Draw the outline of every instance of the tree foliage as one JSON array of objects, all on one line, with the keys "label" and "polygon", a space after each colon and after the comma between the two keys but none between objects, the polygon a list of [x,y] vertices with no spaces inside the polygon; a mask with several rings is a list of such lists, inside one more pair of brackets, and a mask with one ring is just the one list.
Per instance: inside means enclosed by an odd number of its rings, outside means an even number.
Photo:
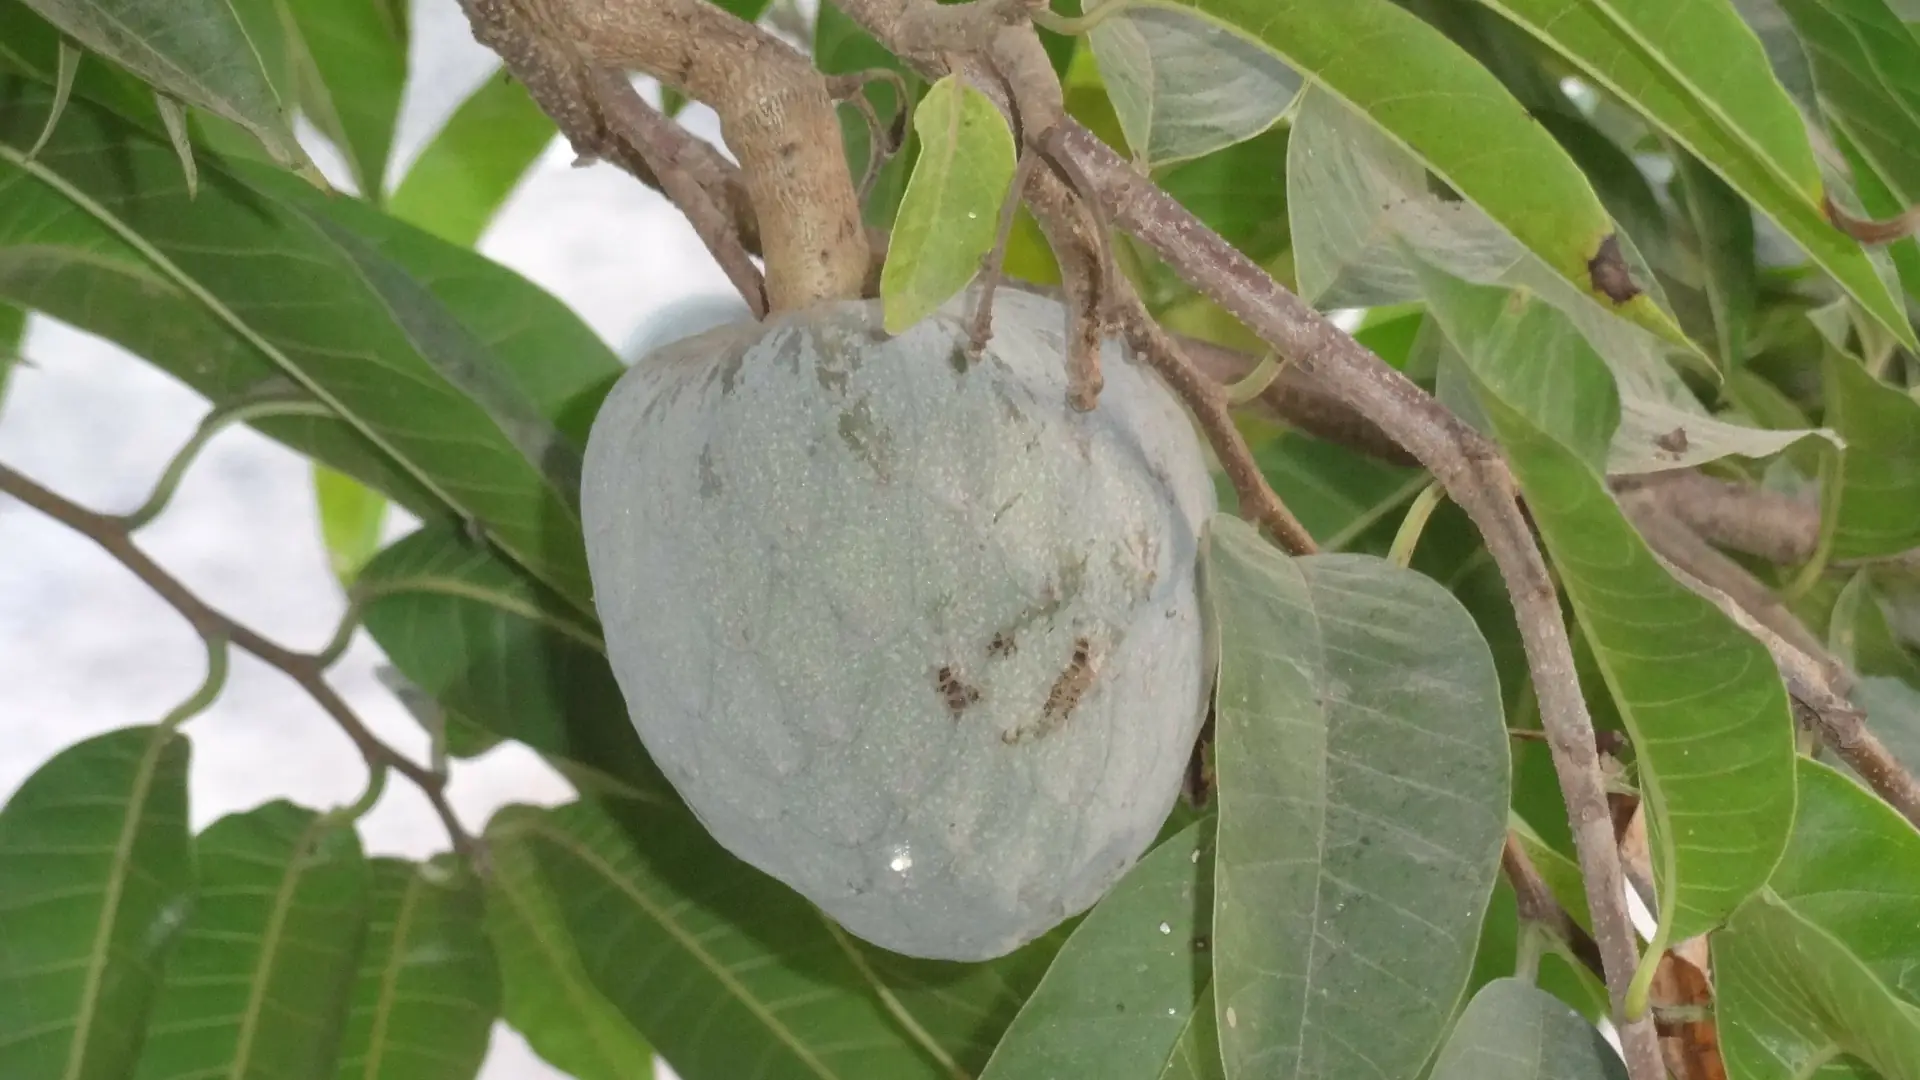
[{"label": "tree foliage", "polygon": [[[858,183],[866,224],[892,241],[872,282],[898,332],[986,275],[1074,296],[1089,269],[1062,258],[1032,177],[1043,174],[1096,207],[1097,259],[1226,391],[1195,415],[1220,454],[1223,502],[1200,556],[1218,680],[1193,786],[1153,849],[1096,906],[1010,956],[972,966],[910,959],[867,945],[714,842],[641,747],[606,660],[579,524],[580,452],[622,361],[558,300],[471,249],[531,161],[558,135],[663,184],[741,283],[756,272],[731,163],[686,147],[662,112],[637,158],[594,144],[537,79],[488,79],[405,170],[389,167],[412,32],[405,0],[0,0],[0,394],[29,317],[60,320],[114,341],[205,397],[213,410],[143,509],[119,518],[86,511],[0,464],[0,491],[98,541],[177,607],[208,642],[208,683],[169,717],[135,717],[48,760],[0,809],[0,1075],[23,1080],[224,1077],[472,1078],[501,1019],[556,1067],[585,1080],[637,1076],[657,1051],[687,1080],[810,1078],[1659,1078],[1631,1051],[1650,1014],[1679,1080],[1920,1076],[1920,336],[1920,7],[1908,0],[1121,0],[1073,5],[823,2],[810,24],[784,1],[680,0],[795,32],[841,101],[840,183]],[[975,77],[927,75],[874,11],[908,9],[984,57],[980,22],[1041,35],[1071,125],[1084,126],[1271,281],[1341,319],[1359,343],[1497,449],[1565,601],[1566,664],[1547,663],[1538,625],[1487,527],[1401,429],[1315,380],[1322,357],[1268,353],[1250,313],[1115,219],[1120,200],[1043,152]],[[325,684],[338,649],[292,654],[198,603],[136,543],[208,435],[242,422],[311,460],[324,538],[351,612],[404,678],[438,753],[415,763],[376,743]],[[237,649],[283,669],[337,719],[369,763],[367,796],[349,807],[264,806],[188,829],[193,727]],[[501,740],[530,746],[574,781],[575,803],[510,809],[421,863],[365,856],[355,826],[392,775],[443,802],[448,768]],[[1619,898],[1593,892],[1597,834],[1654,916],[1642,943],[1618,940]],[[346,191],[329,190],[294,133],[300,116],[347,162]],[[1593,746],[1569,745],[1554,718],[1569,689],[1599,730]],[[1267,526],[1296,518],[1319,552],[1298,557],[1269,542],[1234,509]],[[390,505],[423,524],[383,546]],[[1602,1017],[1628,1035],[1625,1061],[1597,1032]],[[1564,782],[1604,775],[1605,804]]]}]

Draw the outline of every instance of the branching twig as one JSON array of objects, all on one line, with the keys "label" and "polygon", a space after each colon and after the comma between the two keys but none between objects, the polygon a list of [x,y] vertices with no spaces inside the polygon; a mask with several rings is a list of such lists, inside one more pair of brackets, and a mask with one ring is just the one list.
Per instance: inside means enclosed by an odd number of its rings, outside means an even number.
[{"label": "branching twig", "polygon": [[592,85],[598,93],[610,131],[624,138],[648,165],[664,193],[684,215],[758,320],[769,313],[765,279],[740,240],[735,224],[679,158],[686,145],[671,134],[682,129],[640,98],[624,75],[608,68],[594,72]]},{"label": "branching twig", "polygon": [[1494,448],[1425,393],[1293,295],[1076,123],[1062,123],[1037,138],[1054,158],[1072,158],[1082,165],[1117,224],[1148,244],[1187,281],[1240,320],[1293,365],[1324,374],[1326,384],[1418,458],[1477,524],[1513,600],[1541,707],[1541,715],[1569,811],[1592,915],[1629,1069],[1635,1080],[1659,1080],[1663,1068],[1654,1031],[1647,1019],[1627,1020],[1626,997],[1638,960],[1636,940],[1624,899],[1624,878],[1612,832],[1593,735],[1552,579],[1517,500],[1514,481]]},{"label": "branching twig", "polygon": [[448,832],[455,851],[470,858],[478,855],[477,841],[463,828],[446,797],[446,777],[428,770],[395,751],[374,735],[324,678],[325,669],[318,656],[290,651],[211,607],[176,578],[159,566],[136,544],[122,519],[93,512],[56,494],[6,466],[0,464],[0,491],[89,538],[122,564],[178,612],[204,640],[229,642],[286,674],[320,706],[356,746],[370,770],[391,769],[409,778],[426,796]]},{"label": "branching twig", "polygon": [[1604,978],[1604,965],[1597,945],[1590,934],[1580,926],[1558,901],[1517,838],[1509,832],[1502,849],[1502,870],[1514,890],[1518,917],[1524,922],[1531,922],[1544,928],[1565,944],[1573,955],[1598,977]]}]

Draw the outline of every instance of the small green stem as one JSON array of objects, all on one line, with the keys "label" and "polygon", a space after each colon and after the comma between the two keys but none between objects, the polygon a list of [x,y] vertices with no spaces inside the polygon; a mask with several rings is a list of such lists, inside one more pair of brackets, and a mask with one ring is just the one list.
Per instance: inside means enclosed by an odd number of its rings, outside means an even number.
[{"label": "small green stem", "polygon": [[160,727],[169,732],[176,731],[187,722],[205,711],[219,696],[227,677],[229,655],[228,638],[221,634],[213,634],[203,639],[207,650],[207,670],[202,683],[191,696],[170,712],[161,722]]},{"label": "small green stem", "polygon": [[1418,542],[1431,515],[1445,497],[1445,489],[1436,482],[1427,486],[1416,498],[1410,507],[1392,543],[1388,557],[1389,561],[1402,568],[1409,567]]},{"label": "small green stem", "polygon": [[1627,1018],[1635,1022],[1648,1015],[1651,984],[1667,948],[1671,933],[1671,919],[1662,917],[1630,984],[1625,1004]]},{"label": "small green stem", "polygon": [[348,605],[327,645],[315,655],[316,663],[323,669],[330,668],[339,661],[349,647],[360,624],[360,605],[357,598],[350,598]]},{"label": "small green stem", "polygon": [[1284,363],[1276,353],[1269,352],[1247,376],[1224,389],[1229,405],[1239,407],[1255,400],[1271,386],[1283,369]]},{"label": "small green stem", "polygon": [[1555,944],[1554,936],[1550,930],[1538,923],[1530,920],[1522,920],[1519,925],[1519,932],[1516,943],[1515,978],[1532,985],[1537,985],[1541,959],[1549,947]]},{"label": "small green stem", "polygon": [[146,501],[139,508],[119,518],[122,524],[129,532],[147,525],[164,511],[191,465],[210,440],[231,424],[278,416],[334,416],[332,410],[318,401],[281,392],[263,396],[249,396],[214,409],[205,416],[193,434],[171,460]]},{"label": "small green stem", "polygon": [[333,813],[340,821],[357,822],[370,812],[383,796],[390,770],[385,762],[370,763],[367,786],[361,795],[351,804],[339,808]]}]

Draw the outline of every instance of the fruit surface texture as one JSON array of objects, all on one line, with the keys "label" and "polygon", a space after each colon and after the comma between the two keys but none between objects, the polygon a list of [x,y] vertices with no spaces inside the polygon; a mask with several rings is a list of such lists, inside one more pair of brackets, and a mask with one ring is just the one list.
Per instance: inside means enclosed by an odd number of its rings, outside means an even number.
[{"label": "fruit surface texture", "polygon": [[1188,418],[1159,377],[1108,345],[1099,408],[1080,413],[1066,401],[1063,307],[1049,299],[1005,288],[995,297],[993,337],[978,358],[966,354],[969,292],[897,338],[882,334],[879,302],[846,302],[719,328],[656,350],[623,376],[596,420],[587,452],[582,504],[589,560],[608,653],[640,737],[666,776],[721,845],[804,895],[859,938],[907,955],[973,961],[1005,954],[1093,904],[1151,844],[1177,796],[1206,708],[1212,675],[1195,580],[1199,531],[1215,508],[1214,488]]}]

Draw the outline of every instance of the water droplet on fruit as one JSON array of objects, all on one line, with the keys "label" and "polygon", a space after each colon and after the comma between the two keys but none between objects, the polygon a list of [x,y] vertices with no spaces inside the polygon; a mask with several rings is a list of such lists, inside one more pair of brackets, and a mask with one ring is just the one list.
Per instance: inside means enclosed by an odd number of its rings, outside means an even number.
[{"label": "water droplet on fruit", "polygon": [[889,865],[890,869],[897,873],[905,873],[914,864],[910,851],[906,846],[902,845],[894,850]]}]

